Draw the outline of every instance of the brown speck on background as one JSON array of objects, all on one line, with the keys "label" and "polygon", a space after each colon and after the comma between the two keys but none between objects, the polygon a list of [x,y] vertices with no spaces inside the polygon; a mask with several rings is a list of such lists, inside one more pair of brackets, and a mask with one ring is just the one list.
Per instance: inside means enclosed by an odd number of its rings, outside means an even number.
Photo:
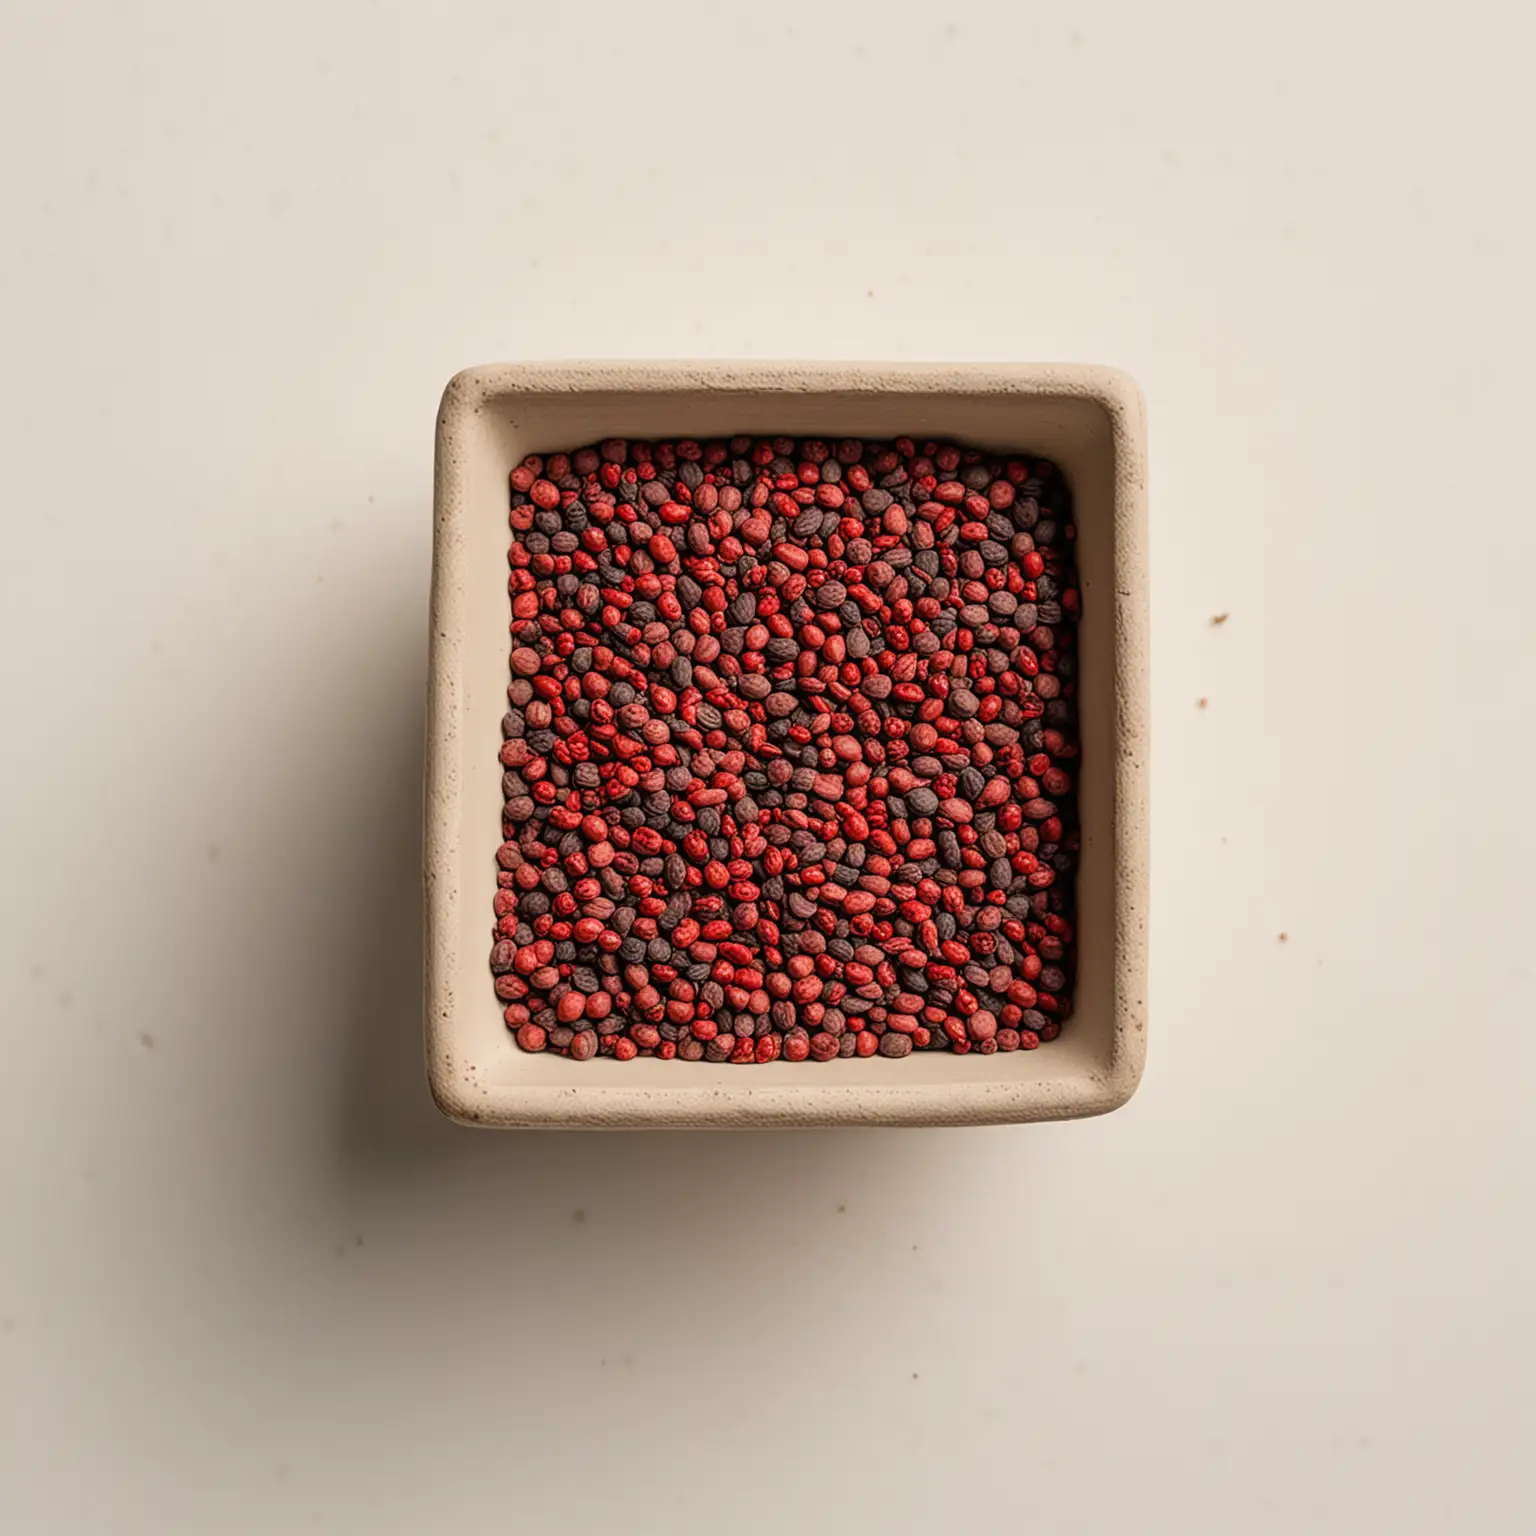
[{"label": "brown speck on background", "polygon": [[1225,624],[1231,615],[1227,612],[1222,612],[1217,614],[1212,615],[1210,622],[1213,627],[1218,627]]},{"label": "brown speck on background", "polygon": [[584,1209],[576,1209],[572,1211],[572,1221],[579,1224],[585,1222],[587,1214]]},{"label": "brown speck on background", "polygon": [[1287,943],[1289,939],[1289,933],[1283,931],[1278,934],[1278,942],[1283,943]]},{"label": "brown speck on background", "polygon": [[837,1213],[842,1214],[846,1213],[846,1205],[840,1202],[837,1207]]},{"label": "brown speck on background", "polygon": [[138,1039],[141,1046],[147,1050],[154,1050],[156,1046],[156,1040],[152,1033],[145,1031],[139,1034]]}]

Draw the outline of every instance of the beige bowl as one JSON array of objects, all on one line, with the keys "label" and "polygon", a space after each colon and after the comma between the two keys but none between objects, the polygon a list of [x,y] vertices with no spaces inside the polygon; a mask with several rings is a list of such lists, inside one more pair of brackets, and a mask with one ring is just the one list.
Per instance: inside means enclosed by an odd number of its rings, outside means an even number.
[{"label": "beige bowl", "polygon": [[[1125,375],[1095,367],[672,363],[484,366],[461,373],[447,385],[438,419],[425,822],[426,1054],[433,1097],[458,1122],[501,1127],[652,1127],[977,1124],[1086,1116],[1118,1108],[1135,1091],[1143,1065],[1146,1004],[1148,663],[1144,416],[1139,391]],[[488,966],[501,804],[499,750],[508,676],[508,473],[527,453],[576,447],[606,437],[726,436],[745,432],[836,437],[927,436],[1047,456],[1062,468],[1074,493],[1083,604],[1081,697],[1084,758],[1077,1009],[1061,1038],[1032,1052],[956,1057],[946,1052],[758,1066],[596,1058],[586,1063],[518,1050],[503,1022]]]}]

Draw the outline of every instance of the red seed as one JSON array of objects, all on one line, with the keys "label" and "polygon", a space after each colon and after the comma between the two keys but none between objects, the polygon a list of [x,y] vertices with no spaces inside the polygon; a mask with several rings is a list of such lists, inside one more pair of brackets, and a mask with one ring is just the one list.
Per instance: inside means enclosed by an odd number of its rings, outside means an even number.
[{"label": "red seed", "polygon": [[998,1022],[996,1016],[988,1010],[978,1009],[971,1013],[966,1021],[968,1033],[971,1040],[977,1043],[993,1039],[998,1031]]}]

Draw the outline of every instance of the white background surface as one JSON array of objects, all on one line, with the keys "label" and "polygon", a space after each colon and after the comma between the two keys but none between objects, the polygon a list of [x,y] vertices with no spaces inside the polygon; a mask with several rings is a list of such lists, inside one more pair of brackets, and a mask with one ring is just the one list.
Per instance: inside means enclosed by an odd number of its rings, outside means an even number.
[{"label": "white background surface", "polygon": [[[0,1527],[16,1532],[1362,1532],[1529,1532],[1532,1332],[1532,603],[1531,396],[1535,30],[1528,8],[1487,4],[778,3],[110,5],[7,0],[0,8],[3,515],[0,970],[7,1107],[0,1128]],[[1139,377],[1153,426],[1154,914],[1150,1068],[1127,1110],[1084,1125],[960,1132],[651,1137],[472,1135],[435,1118],[419,1070],[418,823],[432,422],[444,380],[470,362],[611,355],[1106,361]]]}]

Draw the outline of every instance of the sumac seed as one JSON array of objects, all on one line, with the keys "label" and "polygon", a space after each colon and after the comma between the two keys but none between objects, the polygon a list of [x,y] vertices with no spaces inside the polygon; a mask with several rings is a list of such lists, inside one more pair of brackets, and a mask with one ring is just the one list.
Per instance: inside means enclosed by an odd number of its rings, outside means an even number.
[{"label": "sumac seed", "polygon": [[931,1050],[985,1054],[1035,1048],[1060,1033],[1079,969],[1073,903],[1079,842],[1078,628],[1081,612],[1070,489],[1054,466],[1027,453],[996,456],[950,442],[741,436],[710,441],[613,439],[526,459],[510,473],[507,698],[498,752],[504,802],[489,960],[507,1026],[521,1048],[567,1056],[769,1064]]}]

